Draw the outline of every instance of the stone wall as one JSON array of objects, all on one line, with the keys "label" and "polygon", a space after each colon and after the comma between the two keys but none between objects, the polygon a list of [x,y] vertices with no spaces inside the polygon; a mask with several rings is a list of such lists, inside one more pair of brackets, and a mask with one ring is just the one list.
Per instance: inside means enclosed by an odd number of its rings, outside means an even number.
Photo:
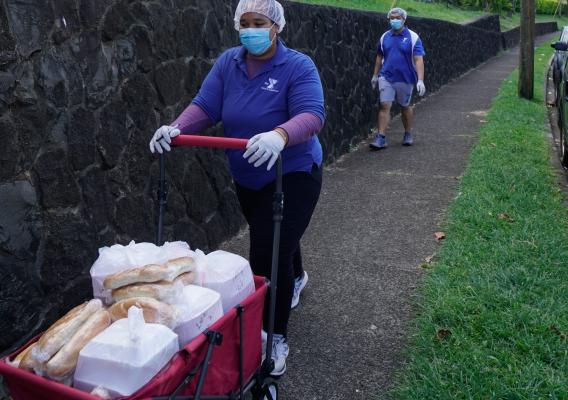
[{"label": "stone wall", "polygon": [[[235,1],[215,0],[3,0],[0,10],[0,162],[0,308],[0,351],[19,345],[75,304],[91,297],[89,270],[101,246],[154,239],[157,158],[149,153],[148,142],[156,127],[171,121],[192,99],[218,54],[239,42],[231,20]],[[312,56],[318,66],[325,90],[327,121],[321,135],[326,161],[331,162],[367,136],[376,116],[375,94],[369,88],[378,37],[388,29],[386,15],[284,2],[288,23],[282,38],[288,45]],[[167,157],[167,169],[170,186],[165,223],[165,240],[187,240],[193,248],[214,249],[222,242],[244,226],[222,150],[180,149]],[[421,35],[426,51],[426,85],[430,93],[497,53],[501,48],[500,33],[446,22],[410,17],[407,24]],[[222,135],[221,127],[206,134]]]},{"label": "stone wall", "polygon": [[[520,27],[517,27],[503,33],[502,36],[502,46],[505,48],[510,48],[514,47],[518,45],[520,41]],[[558,27],[556,22],[540,22],[535,24],[535,36],[538,36],[558,31]]]},{"label": "stone wall", "polygon": [[[237,41],[237,33],[232,27],[232,5],[225,1],[30,0],[26,1],[4,0],[0,12],[0,137],[3,144],[0,148],[0,324],[0,351],[21,342],[53,320],[65,310],[91,296],[89,269],[97,257],[98,247],[131,241],[154,241],[154,200],[157,188],[157,157],[149,153],[148,142],[157,127],[172,120],[193,97],[214,60],[223,49]],[[218,243],[239,231],[244,225],[222,151],[183,149],[168,157],[169,202],[165,219],[165,238],[189,241],[194,248],[213,249]]]},{"label": "stone wall", "polygon": [[497,32],[501,32],[500,23],[500,18],[499,14],[491,14],[493,15],[488,15],[480,17],[468,22],[464,23],[464,25],[481,29]]}]

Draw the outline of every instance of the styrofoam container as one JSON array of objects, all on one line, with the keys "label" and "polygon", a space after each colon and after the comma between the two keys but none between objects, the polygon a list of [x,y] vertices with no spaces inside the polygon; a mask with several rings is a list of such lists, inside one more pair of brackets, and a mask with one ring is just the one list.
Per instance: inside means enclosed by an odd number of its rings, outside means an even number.
[{"label": "styrofoam container", "polygon": [[94,388],[101,387],[107,389],[112,398],[130,395],[147,383],[162,369],[179,349],[177,335],[164,325],[146,323],[136,328],[136,340],[131,337],[128,317],[115,322],[89,342],[80,352],[77,366],[74,376],[74,387],[80,390],[91,392]]},{"label": "styrofoam container", "polygon": [[255,288],[252,271],[249,263],[246,259],[236,254],[220,250],[205,255],[206,269],[203,274],[201,282],[202,286],[214,290],[220,294],[224,313],[241,302],[248,296],[253,293]]},{"label": "styrofoam container", "polygon": [[184,287],[183,292],[183,303],[177,305],[179,312],[178,317],[177,326],[174,330],[178,335],[180,349],[196,337],[223,316],[223,311],[220,294],[212,290],[195,285],[189,285]]}]

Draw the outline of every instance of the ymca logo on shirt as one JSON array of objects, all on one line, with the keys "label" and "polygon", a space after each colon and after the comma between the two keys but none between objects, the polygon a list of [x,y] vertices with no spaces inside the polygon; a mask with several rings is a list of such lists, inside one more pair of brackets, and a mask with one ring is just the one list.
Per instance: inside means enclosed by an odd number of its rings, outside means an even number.
[{"label": "ymca logo on shirt", "polygon": [[406,37],[403,37],[400,42],[399,48],[405,51],[406,51],[410,48],[411,44],[411,42],[410,38]]},{"label": "ymca logo on shirt", "polygon": [[274,92],[278,93],[280,91],[274,87],[278,84],[278,80],[272,78],[268,78],[268,81],[264,83],[264,85],[261,89],[272,92]]}]

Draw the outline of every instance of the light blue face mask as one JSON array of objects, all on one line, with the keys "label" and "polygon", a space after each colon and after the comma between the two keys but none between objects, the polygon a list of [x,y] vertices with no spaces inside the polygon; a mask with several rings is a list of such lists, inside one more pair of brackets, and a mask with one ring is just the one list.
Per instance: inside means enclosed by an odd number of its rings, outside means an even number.
[{"label": "light blue face mask", "polygon": [[398,19],[391,19],[390,21],[390,25],[392,29],[396,31],[397,30],[401,29],[403,24],[402,20]]},{"label": "light blue face mask", "polygon": [[244,28],[239,31],[240,40],[242,44],[251,54],[256,55],[262,55],[269,49],[272,44],[272,40],[270,38],[270,32],[271,28]]}]

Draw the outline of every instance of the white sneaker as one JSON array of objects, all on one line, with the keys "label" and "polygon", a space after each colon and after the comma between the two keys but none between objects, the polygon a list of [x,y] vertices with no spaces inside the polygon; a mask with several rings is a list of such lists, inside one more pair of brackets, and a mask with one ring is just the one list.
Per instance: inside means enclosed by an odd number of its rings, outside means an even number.
[{"label": "white sneaker", "polygon": [[289,354],[289,347],[286,338],[279,334],[273,334],[272,358],[274,361],[274,368],[270,375],[275,376],[279,376],[283,375],[286,370],[286,359]]},{"label": "white sneaker", "polygon": [[308,281],[308,275],[306,271],[304,271],[302,276],[300,277],[295,279],[294,290],[294,291],[291,304],[291,309],[292,309],[296,308],[299,304],[300,298],[300,294],[306,285]]}]

